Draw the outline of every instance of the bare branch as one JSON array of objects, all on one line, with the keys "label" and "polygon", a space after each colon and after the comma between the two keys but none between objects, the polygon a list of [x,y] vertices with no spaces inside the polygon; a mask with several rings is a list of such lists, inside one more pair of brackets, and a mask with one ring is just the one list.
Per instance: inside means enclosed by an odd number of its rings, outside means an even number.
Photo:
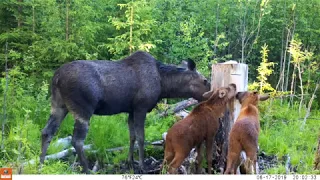
[{"label": "bare branch", "polygon": [[312,104],[313,101],[315,97],[315,93],[316,93],[319,87],[320,81],[320,79],[319,79],[314,91],[310,100],[308,104],[308,107],[306,115],[305,115],[302,127],[303,129],[306,123],[307,118],[310,116],[310,112]]},{"label": "bare branch", "polygon": [[163,112],[158,116],[162,117],[165,117],[169,115],[177,113],[184,109],[189,107],[198,103],[198,101],[192,98],[190,98],[187,100],[182,101],[170,106],[170,107]]}]

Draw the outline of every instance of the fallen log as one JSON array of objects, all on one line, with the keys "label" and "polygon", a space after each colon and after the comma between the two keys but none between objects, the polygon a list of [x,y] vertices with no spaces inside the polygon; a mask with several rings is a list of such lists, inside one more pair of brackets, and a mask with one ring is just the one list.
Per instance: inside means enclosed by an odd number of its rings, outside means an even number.
[{"label": "fallen log", "polygon": [[[71,154],[76,152],[74,148],[74,147],[67,149],[57,153],[45,156],[45,160],[54,159],[61,159]],[[84,150],[88,150],[92,149],[92,145],[91,144],[83,146]],[[31,164],[32,166],[35,162],[35,161],[34,159],[24,163],[24,165]]]},{"label": "fallen log", "polygon": [[92,169],[93,174],[94,173],[98,171],[99,166],[98,159],[95,163],[94,167]]},{"label": "fallen log", "polygon": [[62,147],[62,149],[66,149],[67,147],[71,145],[72,136],[66,136],[68,137],[58,139],[57,142],[53,143],[52,146],[58,147]]},{"label": "fallen log", "polygon": [[[66,157],[76,152],[73,146],[72,148],[66,149],[57,153],[45,156],[45,160],[54,159],[61,159]],[[160,148],[162,148],[163,142],[163,140],[159,140],[151,143],[147,142],[145,142],[145,145],[152,145],[155,147],[160,146]],[[125,149],[130,148],[125,146],[124,146],[122,147],[118,147],[107,149],[105,150],[108,152],[122,151]],[[63,139],[59,141],[58,140],[56,145],[60,145],[58,144],[62,142],[65,143],[64,146],[64,147],[68,145],[68,143],[66,143],[70,138],[69,136],[65,138],[61,138]],[[84,150],[90,150],[91,153],[96,153],[96,150],[92,150],[92,145],[90,144],[84,146]],[[31,160],[23,163],[23,165],[25,165],[30,164],[31,165],[35,164],[36,160],[34,159]],[[138,149],[138,144],[136,143],[135,142],[134,149]]]},{"label": "fallen log", "polygon": [[188,117],[188,114],[191,112],[184,110],[182,110],[176,113],[175,114],[177,121],[184,119],[187,115]]},{"label": "fallen log", "polygon": [[[145,142],[144,144],[145,146],[152,145],[153,145],[154,148],[158,146],[160,146],[160,148],[163,144],[163,140],[158,140],[160,141],[156,141],[149,143],[150,142]],[[120,146],[122,147],[118,147],[107,149],[105,150],[108,152],[122,151],[129,148],[129,146]],[[138,142],[135,142],[133,148],[135,150],[139,148],[138,144],[136,143]]]},{"label": "fallen log", "polygon": [[188,98],[190,99],[185,100],[169,106],[169,108],[167,108],[164,112],[160,113],[159,117],[165,117],[169,115],[177,113],[188,107],[189,107],[198,103],[198,101],[192,98]]},{"label": "fallen log", "polygon": [[[76,152],[74,147],[71,147],[71,148],[64,150],[55,154],[45,156],[45,160],[54,159],[60,159],[65,157],[71,154]],[[83,150],[88,150],[92,149],[92,145],[90,144],[89,145],[85,145],[83,148],[85,149]]]},{"label": "fallen log", "polygon": [[286,158],[288,159],[286,159],[285,168],[286,170],[286,174],[289,174],[290,173],[290,169],[291,163],[290,164],[291,157],[290,159],[289,153]]}]

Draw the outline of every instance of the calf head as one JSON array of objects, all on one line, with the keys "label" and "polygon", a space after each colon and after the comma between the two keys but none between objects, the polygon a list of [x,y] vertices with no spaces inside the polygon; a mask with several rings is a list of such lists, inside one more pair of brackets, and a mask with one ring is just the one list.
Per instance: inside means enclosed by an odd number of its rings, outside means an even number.
[{"label": "calf head", "polygon": [[212,90],[203,94],[203,97],[206,99],[216,101],[225,102],[225,103],[230,100],[236,96],[236,85],[232,83],[226,87],[222,87],[215,89],[217,90]]},{"label": "calf head", "polygon": [[245,105],[251,104],[256,106],[257,105],[259,101],[264,101],[268,99],[269,97],[269,95],[267,94],[261,95],[256,91],[250,92],[247,91],[243,92],[238,92],[236,95],[236,99],[238,99],[240,103],[240,104]]}]

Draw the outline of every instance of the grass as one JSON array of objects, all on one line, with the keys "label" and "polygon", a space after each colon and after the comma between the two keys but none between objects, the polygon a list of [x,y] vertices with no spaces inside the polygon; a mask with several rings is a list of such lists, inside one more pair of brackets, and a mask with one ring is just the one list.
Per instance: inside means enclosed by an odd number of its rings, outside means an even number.
[{"label": "grass", "polygon": [[[297,169],[298,173],[308,173],[312,172],[313,164],[317,145],[317,141],[318,135],[320,131],[320,123],[315,120],[308,119],[306,125],[302,130],[303,119],[305,112],[301,112],[299,115],[297,104],[290,108],[285,104],[281,105],[279,101],[274,101],[272,106],[270,110],[267,110],[268,103],[263,104],[261,108],[266,110],[261,114],[261,132],[259,138],[259,144],[260,148],[268,154],[275,154],[279,159],[288,154],[291,158],[291,163],[293,167]],[[285,173],[285,169],[280,162],[278,167],[267,170],[267,173],[273,174],[278,173]],[[312,117],[320,117],[320,111],[313,111]]]},{"label": "grass", "polygon": [[[9,84],[8,103],[6,107],[7,111],[7,122],[5,128],[4,147],[0,152],[0,166],[3,167],[9,166],[14,167],[16,171],[22,163],[33,159],[37,159],[36,164],[26,166],[22,169],[22,173],[27,174],[38,174],[38,162],[41,146],[40,138],[42,129],[45,125],[49,116],[50,108],[50,101],[46,97],[48,90],[48,84],[44,84],[35,92],[34,87],[21,88],[17,85],[23,83],[28,84],[28,79],[23,80],[14,85]],[[274,154],[280,159],[287,154],[291,157],[291,164],[300,174],[307,173],[315,173],[319,174],[319,171],[312,171],[313,163],[317,144],[317,140],[320,129],[320,124],[318,119],[320,118],[320,111],[315,108],[313,109],[304,129],[301,129],[302,123],[305,112],[302,112],[299,116],[297,104],[289,108],[286,103],[280,104],[280,101],[275,100],[269,110],[270,101],[260,103],[261,121],[261,131],[259,139],[259,144],[260,148],[269,155]],[[111,116],[93,116],[91,120],[88,134],[84,144],[92,144],[97,153],[86,153],[89,159],[93,161],[97,159],[103,163],[116,164],[126,159],[128,154],[128,148],[121,152],[107,153],[105,149],[123,146],[129,147],[129,135],[127,121],[127,114],[120,114]],[[173,115],[162,118],[158,116],[158,110],[155,109],[147,115],[145,130],[146,141],[150,142],[162,139],[162,133],[166,132],[174,123],[176,120]],[[73,127],[74,121],[70,113],[62,123],[48,150],[48,154],[52,154],[61,151],[63,147],[53,145],[57,140],[73,134]],[[46,162],[41,172],[43,174],[72,174],[80,171],[70,168],[69,162],[56,160],[51,160]],[[281,161],[278,166],[267,170],[266,172],[271,174],[285,173],[285,169]],[[155,157],[161,157],[161,151],[156,151],[146,145],[146,154]],[[3,99],[0,97],[0,108],[3,109]],[[72,162],[76,159],[73,155],[69,160]],[[136,152],[134,157],[138,159]]]}]

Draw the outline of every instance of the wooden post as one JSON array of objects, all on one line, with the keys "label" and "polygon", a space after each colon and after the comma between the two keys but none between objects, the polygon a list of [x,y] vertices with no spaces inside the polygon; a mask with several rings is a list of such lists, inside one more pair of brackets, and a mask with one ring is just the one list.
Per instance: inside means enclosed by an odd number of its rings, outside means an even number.
[{"label": "wooden post", "polygon": [[[215,172],[224,173],[226,165],[227,152],[228,148],[228,141],[229,133],[234,122],[238,116],[240,112],[241,107],[239,102],[236,100],[229,104],[226,112],[224,118],[220,119],[220,127],[213,144],[213,168]],[[235,61],[229,61],[224,63],[214,64],[212,66],[211,89],[215,89],[221,87],[226,86],[230,83],[234,83],[237,87],[237,91],[247,91],[248,81],[248,66],[245,64],[238,63]]]}]

